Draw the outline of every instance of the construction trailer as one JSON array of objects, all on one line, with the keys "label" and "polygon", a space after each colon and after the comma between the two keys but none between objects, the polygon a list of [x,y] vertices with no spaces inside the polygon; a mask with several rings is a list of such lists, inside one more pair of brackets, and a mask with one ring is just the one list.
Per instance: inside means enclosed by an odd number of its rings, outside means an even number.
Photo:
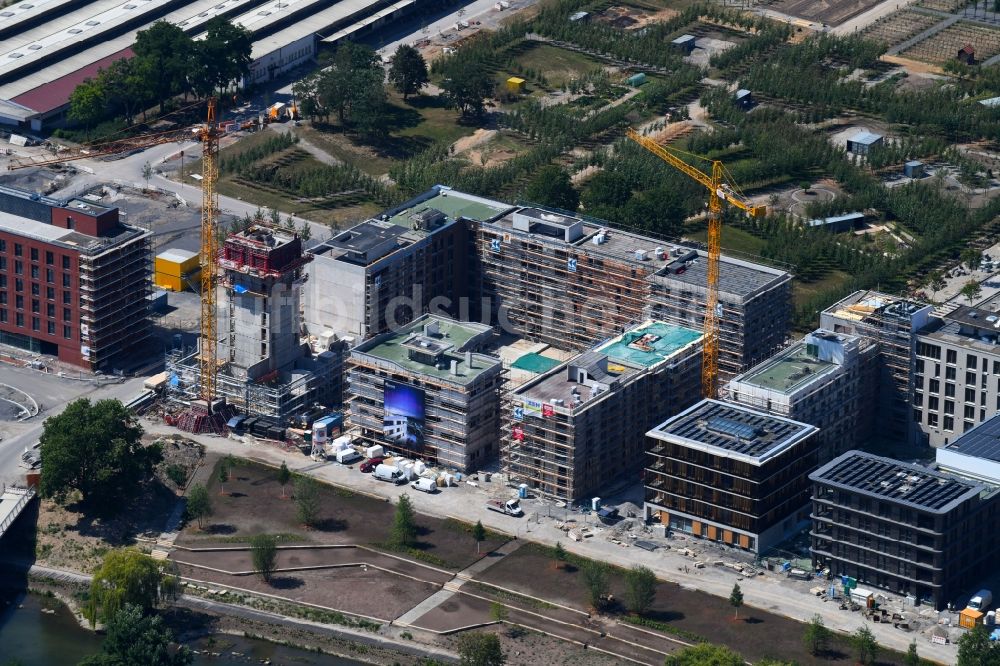
[{"label": "construction trailer", "polygon": [[155,256],[154,267],[154,283],[158,288],[177,292],[182,291],[192,286],[200,269],[198,252],[179,249],[169,249]]}]

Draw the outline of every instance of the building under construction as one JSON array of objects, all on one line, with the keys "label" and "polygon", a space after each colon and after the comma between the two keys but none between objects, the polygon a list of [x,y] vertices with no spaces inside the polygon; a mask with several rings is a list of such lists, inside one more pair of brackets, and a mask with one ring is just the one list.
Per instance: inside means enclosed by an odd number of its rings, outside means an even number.
[{"label": "building under construction", "polygon": [[562,501],[573,501],[588,497],[616,479],[638,473],[643,459],[645,433],[651,427],[695,402],[699,395],[702,347],[702,332],[662,322],[648,321],[512,390],[505,396],[503,433],[501,439],[501,467],[512,485],[526,484],[539,494]]},{"label": "building under construction", "polygon": [[[301,240],[291,231],[255,226],[226,238],[219,260],[218,299],[219,363],[216,396],[246,415],[270,418],[280,423],[316,404],[335,406],[341,401],[343,349],[314,349],[302,337],[301,289],[309,256],[304,254]],[[176,398],[187,401],[198,398],[198,361],[196,352],[175,353],[168,365],[170,389]]]},{"label": "building under construction", "polygon": [[[536,207],[525,207],[480,224],[476,232],[479,269],[475,275],[481,302],[492,308],[482,316],[521,336],[579,352],[646,319],[664,320],[700,330],[703,326],[707,295],[707,257],[703,251],[608,227],[602,222]],[[791,319],[791,276],[783,270],[723,256],[720,261],[719,301],[720,305],[719,372],[724,380],[772,355],[784,342]]]},{"label": "building under construction", "polygon": [[820,326],[835,333],[846,333],[878,344],[878,401],[873,433],[880,437],[916,443],[923,438],[911,406],[914,390],[914,345],[916,333],[927,325],[933,308],[927,304],[874,291],[858,291],[821,312]]}]

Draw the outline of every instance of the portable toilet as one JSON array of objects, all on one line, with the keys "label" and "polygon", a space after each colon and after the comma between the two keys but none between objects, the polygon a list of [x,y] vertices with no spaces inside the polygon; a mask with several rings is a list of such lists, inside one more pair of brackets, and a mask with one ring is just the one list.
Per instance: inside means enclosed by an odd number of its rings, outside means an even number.
[{"label": "portable toilet", "polygon": [[507,79],[506,83],[508,92],[516,94],[522,94],[524,91],[526,82],[523,78],[512,76]]},{"label": "portable toilet", "polygon": [[647,80],[645,73],[640,72],[628,77],[626,81],[628,85],[635,87],[642,86]]},{"label": "portable toilet", "polygon": [[528,485],[523,483],[518,486],[518,497],[525,500],[528,496]]},{"label": "portable toilet", "polygon": [[593,497],[592,500],[591,507],[592,511],[599,511],[600,509],[600,497]]}]

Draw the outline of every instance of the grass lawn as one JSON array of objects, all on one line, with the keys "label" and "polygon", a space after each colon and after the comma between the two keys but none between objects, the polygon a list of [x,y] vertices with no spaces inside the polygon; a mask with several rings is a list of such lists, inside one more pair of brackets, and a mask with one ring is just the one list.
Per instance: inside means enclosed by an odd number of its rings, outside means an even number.
[{"label": "grass lawn", "polygon": [[[536,42],[526,42],[524,51],[515,56],[514,60],[523,67],[532,69],[546,77],[549,87],[557,89],[574,78],[579,78],[586,74],[602,67],[601,63],[586,55],[547,44]],[[497,72],[504,79],[517,73]]]},{"label": "grass lawn", "polygon": [[308,202],[298,201],[291,197],[267,190],[240,184],[224,177],[218,184],[217,189],[219,194],[252,203],[266,209],[277,208],[282,214],[289,214],[316,222],[341,228],[371,217],[385,208],[372,202],[364,201],[354,204],[333,208],[321,206]]},{"label": "grass lawn", "polygon": [[[728,251],[739,252],[752,255],[759,256],[765,244],[765,241],[741,229],[732,227],[722,227],[721,244],[723,252]],[[685,237],[702,243],[707,243],[707,227],[694,232],[685,233]]]},{"label": "grass lawn", "polygon": [[835,269],[828,272],[822,279],[808,283],[804,283],[798,280],[793,280],[793,307],[798,307],[821,291],[839,286],[849,281],[851,277],[848,273]]},{"label": "grass lawn", "polygon": [[474,126],[460,124],[458,111],[444,107],[444,102],[435,96],[416,95],[404,103],[399,95],[392,93],[380,122],[386,133],[379,137],[366,137],[347,131],[336,123],[306,123],[296,130],[302,137],[336,158],[352,164],[370,175],[386,174],[396,161],[408,159],[438,142],[450,144],[462,137],[472,134],[475,130]]}]

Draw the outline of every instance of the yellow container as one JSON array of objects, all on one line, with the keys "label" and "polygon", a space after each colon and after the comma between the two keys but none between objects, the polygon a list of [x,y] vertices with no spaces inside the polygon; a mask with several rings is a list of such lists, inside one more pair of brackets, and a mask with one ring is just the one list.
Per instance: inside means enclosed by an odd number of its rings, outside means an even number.
[{"label": "yellow container", "polygon": [[525,79],[518,77],[509,77],[506,82],[508,91],[512,93],[520,94],[524,92],[526,82]]},{"label": "yellow container", "polygon": [[154,264],[155,268],[154,283],[159,287],[173,291],[182,291],[185,287],[184,278],[192,275],[199,270],[199,253],[176,249],[170,249],[156,256]]}]

